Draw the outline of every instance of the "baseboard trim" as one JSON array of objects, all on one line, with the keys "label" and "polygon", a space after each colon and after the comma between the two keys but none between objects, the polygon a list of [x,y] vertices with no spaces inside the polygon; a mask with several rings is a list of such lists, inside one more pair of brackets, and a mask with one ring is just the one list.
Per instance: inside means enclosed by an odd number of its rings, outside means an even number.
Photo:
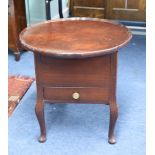
[{"label": "baseboard trim", "polygon": [[117,20],[111,20],[116,23],[125,25],[132,33],[134,35],[146,35],[146,23],[144,22],[131,21]]}]

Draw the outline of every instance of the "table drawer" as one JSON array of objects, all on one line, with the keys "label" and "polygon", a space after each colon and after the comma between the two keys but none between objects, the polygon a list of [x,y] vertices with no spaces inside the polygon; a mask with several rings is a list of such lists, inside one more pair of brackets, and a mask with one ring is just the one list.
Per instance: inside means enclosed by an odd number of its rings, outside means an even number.
[{"label": "table drawer", "polygon": [[59,102],[66,103],[66,102],[70,103],[74,102],[76,103],[80,102],[81,103],[101,103],[108,102],[109,100],[109,89],[101,88],[92,87],[88,88],[82,87],[76,88],[78,87],[45,87],[44,90],[44,99],[53,102]]}]

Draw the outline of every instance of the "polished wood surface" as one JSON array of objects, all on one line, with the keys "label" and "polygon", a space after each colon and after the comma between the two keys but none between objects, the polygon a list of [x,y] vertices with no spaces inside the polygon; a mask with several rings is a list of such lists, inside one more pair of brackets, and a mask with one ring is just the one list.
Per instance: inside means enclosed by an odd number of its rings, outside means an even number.
[{"label": "polished wood surface", "polygon": [[42,54],[46,54],[54,56],[70,58],[86,57],[93,56],[102,55],[107,53],[114,52],[120,47],[127,43],[131,39],[131,34],[126,27],[120,25],[114,24],[107,20],[103,20],[87,18],[70,18],[68,19],[58,20],[45,22],[41,24],[38,24],[34,26],[26,28],[20,35],[21,41],[24,47],[27,49],[42,53]]},{"label": "polished wood surface", "polygon": [[70,15],[76,17],[92,17],[110,19],[124,20],[135,21],[146,21],[146,0],[105,0],[70,0]]},{"label": "polished wood surface", "polygon": [[20,59],[20,51],[23,50],[23,49],[20,44],[19,39],[19,34],[21,31],[22,30],[27,26],[26,21],[25,3],[25,1],[23,0],[9,0],[8,3],[9,1],[8,6],[9,4],[8,13],[8,45],[9,47],[13,52],[15,56],[15,59],[18,60]]},{"label": "polished wood surface", "polygon": [[[63,87],[48,87],[44,88],[44,95],[45,99],[50,101],[54,103],[73,103],[80,103],[78,102],[85,103],[108,103],[109,99],[109,89],[100,88],[96,87]],[[76,100],[73,95],[76,93],[80,94],[79,95],[79,96]],[[89,98],[88,96],[89,94]]]},{"label": "polished wood surface", "polygon": [[[35,110],[40,127],[40,133],[39,142],[46,142],[46,131],[44,115],[44,107],[45,101],[49,101],[53,103],[76,103],[74,104],[83,103],[87,103],[95,104],[97,103],[109,105],[110,115],[108,142],[112,144],[116,143],[114,132],[116,122],[118,114],[118,110],[116,100],[116,88],[117,66],[117,57],[118,49],[127,43],[131,39],[131,35],[125,27],[113,24],[106,20],[99,20],[78,18],[76,19],[72,19],[52,21],[47,22],[25,29],[20,35],[20,41],[24,47],[34,52],[36,78],[37,92],[37,98]],[[111,32],[109,29],[110,26]]]},{"label": "polished wood surface", "polygon": [[[42,85],[46,86],[63,87],[74,87],[74,86],[78,87],[82,86],[83,87],[87,86],[92,87],[100,87],[101,83],[106,89],[108,87],[109,83],[110,74],[109,73],[110,62],[110,58],[108,55],[103,57],[98,57],[97,59],[93,58],[85,59],[60,59],[44,56],[43,58],[41,55],[37,55],[37,60],[38,60],[37,64],[39,68],[38,73],[39,74],[43,75],[38,77],[38,82]],[[100,68],[102,65],[102,73]]]}]

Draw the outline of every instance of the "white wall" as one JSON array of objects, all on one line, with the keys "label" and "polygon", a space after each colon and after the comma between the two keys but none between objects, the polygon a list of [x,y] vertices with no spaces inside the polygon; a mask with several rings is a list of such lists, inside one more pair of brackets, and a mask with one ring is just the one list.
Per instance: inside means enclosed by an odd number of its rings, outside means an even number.
[{"label": "white wall", "polygon": [[[45,5],[45,0],[25,0],[26,5],[26,9],[27,21],[28,25],[30,25],[36,23],[41,22],[46,20]],[[52,0],[51,3],[51,18],[59,18],[58,9],[58,0]],[[64,17],[67,17],[69,12],[68,5],[67,7],[68,0],[62,0],[63,10]]]},{"label": "white wall", "polygon": [[[54,18],[59,18],[58,9],[58,0],[54,0],[52,1],[51,2],[51,17]],[[68,12],[69,14],[68,10],[69,12],[68,7],[67,5],[68,1],[69,0],[62,0],[63,12],[64,17],[68,16]]]}]

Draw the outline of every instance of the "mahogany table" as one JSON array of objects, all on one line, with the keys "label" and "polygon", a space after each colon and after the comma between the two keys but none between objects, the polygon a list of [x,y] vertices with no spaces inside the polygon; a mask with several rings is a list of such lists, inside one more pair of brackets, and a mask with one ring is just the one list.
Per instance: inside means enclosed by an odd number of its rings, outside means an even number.
[{"label": "mahogany table", "polygon": [[118,110],[116,102],[116,89],[117,57],[118,49],[126,44],[130,40],[132,36],[126,27],[121,25],[115,24],[108,20],[87,18],[70,18],[66,19],[61,19],[43,22],[27,28],[22,31],[20,35],[20,40],[23,47],[34,52],[36,77],[37,93],[37,98],[35,110],[39,122],[41,133],[39,141],[43,143],[46,139],[46,132],[44,116],[44,101],[48,101],[56,103],[93,103],[91,104],[100,103],[109,105],[110,109],[109,138],[109,143],[113,144],[116,142],[114,134],[114,129],[118,114]]}]

